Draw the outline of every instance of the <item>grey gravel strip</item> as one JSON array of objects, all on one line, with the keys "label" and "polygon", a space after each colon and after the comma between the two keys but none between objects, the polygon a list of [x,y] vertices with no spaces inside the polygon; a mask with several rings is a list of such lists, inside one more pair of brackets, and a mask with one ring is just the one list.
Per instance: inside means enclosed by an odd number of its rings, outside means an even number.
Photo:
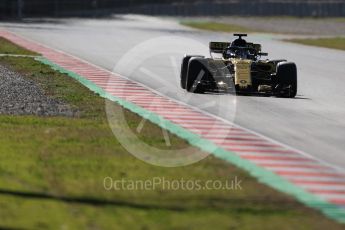
[{"label": "grey gravel strip", "polygon": [[67,116],[71,117],[75,115],[77,111],[74,111],[67,105],[55,99],[49,97],[45,95],[41,88],[34,82],[26,79],[22,76],[12,71],[5,67],[0,65],[0,114],[17,115],[28,115],[51,116]]}]

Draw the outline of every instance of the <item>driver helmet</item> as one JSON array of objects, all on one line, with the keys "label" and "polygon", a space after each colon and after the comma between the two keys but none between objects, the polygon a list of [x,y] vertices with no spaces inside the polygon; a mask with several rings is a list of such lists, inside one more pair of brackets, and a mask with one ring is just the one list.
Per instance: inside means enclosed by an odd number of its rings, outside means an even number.
[{"label": "driver helmet", "polygon": [[240,47],[246,47],[247,43],[246,40],[242,39],[243,38],[239,38],[235,40],[231,43],[231,47],[237,47],[235,46]]}]

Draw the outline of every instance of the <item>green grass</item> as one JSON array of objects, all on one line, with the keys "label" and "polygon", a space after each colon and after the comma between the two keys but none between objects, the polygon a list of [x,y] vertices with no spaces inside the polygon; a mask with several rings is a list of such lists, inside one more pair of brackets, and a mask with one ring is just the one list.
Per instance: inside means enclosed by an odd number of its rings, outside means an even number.
[{"label": "green grass", "polygon": [[345,17],[337,17],[332,19],[331,17],[329,20],[333,20],[337,22],[345,22]]},{"label": "green grass", "polygon": [[306,45],[323,47],[330,48],[334,49],[345,50],[345,38],[343,37],[337,37],[333,38],[326,38],[308,39],[290,39],[285,41],[287,41],[301,44]]},{"label": "green grass", "polygon": [[345,17],[317,17],[307,16],[303,17],[295,16],[287,16],[281,15],[283,16],[260,16],[262,17],[254,16],[249,16],[249,18],[265,19],[272,20],[307,20],[324,21],[330,21],[343,22],[345,21]]},{"label": "green grass", "polygon": [[0,54],[12,54],[19,55],[17,54],[24,55],[37,55],[37,53],[27,50],[21,48],[9,41],[1,37],[0,38]]},{"label": "green grass", "polygon": [[[344,226],[331,221],[316,211],[305,207],[291,198],[259,183],[244,171],[211,156],[201,162],[187,167],[173,168],[166,168],[151,166],[135,158],[127,152],[113,135],[106,120],[104,100],[68,76],[53,71],[48,67],[29,58],[19,58],[1,57],[0,63],[20,73],[39,84],[49,96],[65,101],[80,112],[76,118],[56,117],[13,116],[0,115],[0,228],[32,229],[215,229],[343,229]],[[108,191],[103,188],[103,178],[110,177],[120,180],[151,180],[156,177],[164,178],[168,180],[200,180],[203,184],[207,180],[220,180],[224,182],[236,176],[243,181],[242,190],[227,191],[223,190],[203,190],[199,191],[165,190],[160,187],[154,190],[116,190]],[[164,148],[164,140],[161,136],[161,129],[151,123],[147,123],[139,135],[141,139],[158,148]],[[128,111],[124,112],[131,128],[135,129],[141,121],[140,117]],[[173,150],[189,146],[186,142],[170,134]],[[120,113],[121,109],[118,105],[114,104],[115,111]],[[120,129],[122,124],[117,124]]]},{"label": "green grass", "polygon": [[244,32],[242,33],[249,32],[255,32],[252,30],[241,26],[230,24],[222,23],[207,21],[195,22],[197,21],[182,21],[181,24],[186,26],[198,29],[206,30],[210,31],[225,32]]}]

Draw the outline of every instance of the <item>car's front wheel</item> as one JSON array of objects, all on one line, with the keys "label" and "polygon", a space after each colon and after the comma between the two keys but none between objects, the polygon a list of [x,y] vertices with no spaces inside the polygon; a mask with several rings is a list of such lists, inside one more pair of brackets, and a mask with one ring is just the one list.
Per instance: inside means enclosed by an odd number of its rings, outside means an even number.
[{"label": "car's front wheel", "polygon": [[180,80],[180,85],[182,89],[186,89],[187,74],[189,62],[191,58],[196,57],[204,58],[203,57],[205,56],[193,55],[185,55],[182,61],[181,67]]},{"label": "car's front wheel", "polygon": [[201,94],[205,92],[205,90],[203,86],[199,84],[205,77],[208,72],[208,60],[204,58],[199,57],[195,57],[190,59],[188,67],[186,84],[186,88],[188,92],[196,93],[200,93]]}]

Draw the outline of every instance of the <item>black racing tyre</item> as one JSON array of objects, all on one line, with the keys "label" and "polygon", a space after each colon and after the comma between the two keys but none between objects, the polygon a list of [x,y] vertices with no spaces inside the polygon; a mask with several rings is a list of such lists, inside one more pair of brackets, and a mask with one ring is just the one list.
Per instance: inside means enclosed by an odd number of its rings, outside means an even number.
[{"label": "black racing tyre", "polygon": [[199,84],[195,81],[200,81],[206,76],[204,75],[208,73],[208,60],[204,58],[198,57],[194,57],[189,60],[189,63],[187,73],[186,85],[186,89],[188,92],[199,93],[201,94],[205,92],[205,89]]},{"label": "black racing tyre", "polygon": [[279,62],[277,66],[277,71],[276,76],[277,84],[278,96],[285,98],[292,98],[296,97],[297,93],[297,68],[295,63],[289,62]]},{"label": "black racing tyre", "polygon": [[194,57],[202,57],[204,56],[192,55],[185,55],[182,61],[181,67],[180,80],[180,84],[182,89],[186,89],[186,85],[187,75],[189,60]]}]

